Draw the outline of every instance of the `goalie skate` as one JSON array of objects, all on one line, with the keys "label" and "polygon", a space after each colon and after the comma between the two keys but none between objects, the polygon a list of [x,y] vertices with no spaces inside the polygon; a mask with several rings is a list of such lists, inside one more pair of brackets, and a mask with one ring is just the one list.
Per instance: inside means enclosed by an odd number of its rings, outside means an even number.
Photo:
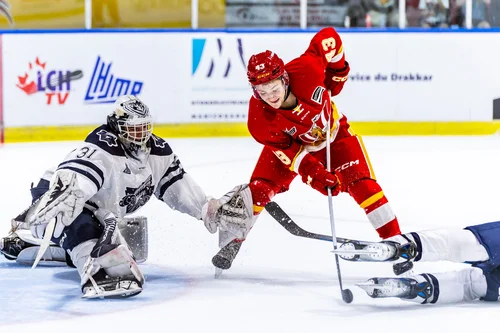
[{"label": "goalie skate", "polygon": [[[2,254],[9,260],[14,260],[21,264],[32,265],[38,253],[40,246],[39,241],[29,236],[24,231],[26,230],[21,230],[16,233],[11,234],[8,236],[0,239],[0,254]],[[66,254],[65,250],[52,243],[42,257],[42,261],[53,262],[66,262]]]},{"label": "goalie skate", "polygon": [[0,239],[0,253],[4,255],[8,260],[16,260],[21,251],[34,245],[28,244],[14,234],[11,236],[5,237]]},{"label": "goalie skate", "polygon": [[120,277],[109,277],[101,270],[93,276],[93,278],[86,282],[82,289],[83,294],[82,298],[89,299],[101,298],[102,299],[120,299],[134,296],[142,292],[142,285],[134,276]]},{"label": "goalie skate", "polygon": [[367,281],[368,282],[356,284],[359,287],[365,291],[369,297],[376,298],[395,297],[405,299],[415,299],[419,297],[425,301],[431,297],[433,293],[433,287],[427,280],[420,283],[416,280],[412,278],[372,278]]}]

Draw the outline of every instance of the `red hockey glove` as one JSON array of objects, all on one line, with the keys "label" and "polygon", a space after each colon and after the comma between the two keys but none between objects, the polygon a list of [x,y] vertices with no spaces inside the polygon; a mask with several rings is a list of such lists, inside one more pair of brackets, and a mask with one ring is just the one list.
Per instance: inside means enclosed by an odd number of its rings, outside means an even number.
[{"label": "red hockey glove", "polygon": [[340,69],[336,69],[327,67],[325,71],[325,79],[324,83],[326,88],[331,91],[331,96],[335,96],[339,94],[343,88],[344,85],[348,78],[348,74],[350,70],[349,64],[345,60],[345,66]]},{"label": "red hockey glove", "polygon": [[317,160],[312,156],[308,154],[304,158],[301,163],[299,167],[299,173],[302,177],[302,181],[323,194],[327,196],[327,188],[330,188],[333,196],[339,194],[341,185],[337,176],[334,172],[328,172],[325,168],[323,164]]}]

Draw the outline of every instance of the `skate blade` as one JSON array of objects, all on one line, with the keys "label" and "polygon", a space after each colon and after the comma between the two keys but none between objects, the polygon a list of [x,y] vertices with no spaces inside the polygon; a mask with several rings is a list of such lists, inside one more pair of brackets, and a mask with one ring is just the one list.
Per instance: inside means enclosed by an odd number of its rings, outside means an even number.
[{"label": "skate blade", "polygon": [[382,284],[377,284],[370,282],[366,282],[362,283],[354,284],[358,287],[362,289],[369,294],[374,294],[376,290],[385,291],[390,291],[388,287],[386,285]]},{"label": "skate blade", "polygon": [[134,296],[143,291],[141,287],[130,289],[119,289],[111,291],[105,291],[101,290],[98,294],[94,288],[90,288],[82,297],[84,299],[118,299],[130,297]]},{"label": "skate blade", "polygon": [[382,278],[377,281],[369,280],[367,282],[355,284],[359,287],[364,290],[369,296],[373,298],[392,297],[397,297],[401,298],[406,297],[411,293],[411,287],[408,282],[405,282],[405,279],[395,278]]},{"label": "skate blade", "polygon": [[339,249],[332,250],[331,252],[339,255],[357,255],[361,254],[368,255],[380,255],[381,253],[381,251],[373,250],[361,250],[351,249],[353,250],[347,249],[343,249],[339,248]]},{"label": "skate blade", "polygon": [[371,244],[366,245],[363,249],[356,249],[354,244],[349,243],[345,243],[338,248],[332,251],[345,260],[354,261],[382,262],[392,260],[395,251],[388,246],[384,244],[377,243]]},{"label": "skate blade", "polygon": [[217,279],[221,276],[224,270],[217,267],[215,267],[215,269],[214,278]]}]

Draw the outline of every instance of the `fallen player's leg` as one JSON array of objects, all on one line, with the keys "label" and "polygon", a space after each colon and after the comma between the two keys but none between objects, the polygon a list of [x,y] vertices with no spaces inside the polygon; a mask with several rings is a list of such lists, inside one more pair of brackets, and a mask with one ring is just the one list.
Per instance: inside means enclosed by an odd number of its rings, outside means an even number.
[{"label": "fallen player's leg", "polygon": [[433,304],[456,303],[464,301],[470,301],[483,298],[487,295],[487,290],[496,287],[496,295],[498,299],[498,277],[493,277],[491,283],[488,283],[485,275],[482,269],[473,267],[461,270],[450,272],[430,274],[421,274],[403,278],[379,277],[371,278],[367,282],[356,284],[361,288],[372,298],[394,297],[417,302],[423,304]]}]

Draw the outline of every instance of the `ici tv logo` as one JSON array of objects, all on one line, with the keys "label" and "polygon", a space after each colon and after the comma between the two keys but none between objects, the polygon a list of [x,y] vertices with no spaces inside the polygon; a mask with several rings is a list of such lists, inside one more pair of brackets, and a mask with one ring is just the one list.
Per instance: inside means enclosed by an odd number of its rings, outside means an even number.
[{"label": "ici tv logo", "polygon": [[246,69],[243,51],[243,47],[241,38],[204,38],[202,39],[192,39],[192,76],[198,79],[225,79],[231,77],[245,77]]},{"label": "ici tv logo", "polygon": [[137,96],[141,93],[144,83],[142,81],[127,79],[115,75],[112,69],[112,62],[107,63],[98,55],[84,99],[86,103],[114,103],[118,96],[127,95],[133,95]]}]

